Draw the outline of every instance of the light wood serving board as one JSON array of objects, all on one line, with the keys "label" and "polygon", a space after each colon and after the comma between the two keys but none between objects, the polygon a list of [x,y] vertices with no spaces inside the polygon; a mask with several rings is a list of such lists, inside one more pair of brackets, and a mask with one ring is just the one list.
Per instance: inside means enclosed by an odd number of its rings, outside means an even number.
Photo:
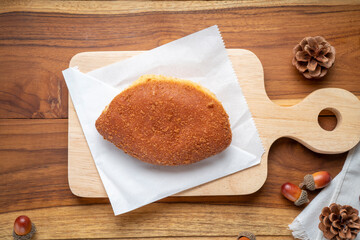
[{"label": "light wood serving board", "polygon": [[[281,107],[272,102],[267,96],[264,85],[264,74],[260,60],[251,51],[240,49],[228,49],[228,53],[258,130],[265,150],[260,164],[220,179],[180,193],[176,196],[236,195],[250,194],[261,188],[267,178],[267,164],[268,152],[273,142],[279,138],[286,137],[293,138],[315,152],[335,154],[347,151],[356,145],[360,139],[360,101],[356,96],[345,90],[334,88],[321,89],[313,92],[298,104],[290,107]],[[68,177],[70,189],[75,195],[83,197],[108,197],[97,171],[72,102],[69,96],[69,123],[68,146]],[[130,57],[140,53],[140,51],[119,51],[115,52],[85,52],[75,55],[70,62],[70,67],[78,66],[80,71],[85,73],[95,69]],[[325,109],[329,109],[336,114],[338,122],[336,128],[330,132],[321,128],[318,123],[318,114]]]}]

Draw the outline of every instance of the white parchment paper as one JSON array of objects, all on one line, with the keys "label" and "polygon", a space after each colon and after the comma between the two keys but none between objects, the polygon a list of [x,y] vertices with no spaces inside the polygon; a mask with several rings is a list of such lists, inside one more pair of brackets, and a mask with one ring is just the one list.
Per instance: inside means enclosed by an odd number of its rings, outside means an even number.
[{"label": "white parchment paper", "polygon": [[[80,72],[76,67],[64,70],[63,74],[92,155],[116,216],[160,199],[236,172],[258,164],[264,151],[259,136],[228,56],[220,33],[216,25],[141,54],[131,58],[93,71],[86,74]],[[126,154],[104,139],[96,130],[95,123],[105,106],[109,104],[114,97],[143,74],[158,74],[190,80],[199,83],[213,92],[222,103],[229,116],[233,136],[232,143],[226,150],[219,154],[191,165],[171,167],[151,165],[140,161]]]}]

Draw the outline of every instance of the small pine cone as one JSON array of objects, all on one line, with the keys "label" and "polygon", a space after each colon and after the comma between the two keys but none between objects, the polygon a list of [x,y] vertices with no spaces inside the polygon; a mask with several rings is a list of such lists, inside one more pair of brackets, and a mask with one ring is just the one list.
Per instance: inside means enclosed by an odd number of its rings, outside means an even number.
[{"label": "small pine cone", "polygon": [[329,68],[333,66],[335,59],[335,48],[328,43],[324,38],[320,36],[314,37],[307,37],[302,40],[299,44],[297,44],[293,50],[294,56],[292,60],[292,64],[308,79],[317,79],[325,76]]},{"label": "small pine cone", "polygon": [[319,217],[320,221],[319,225],[319,229],[323,232],[325,238],[331,240],[351,240],[355,239],[360,230],[360,222],[359,213],[357,209],[355,209],[348,205],[343,206],[335,203],[333,203],[328,207],[324,207]]}]

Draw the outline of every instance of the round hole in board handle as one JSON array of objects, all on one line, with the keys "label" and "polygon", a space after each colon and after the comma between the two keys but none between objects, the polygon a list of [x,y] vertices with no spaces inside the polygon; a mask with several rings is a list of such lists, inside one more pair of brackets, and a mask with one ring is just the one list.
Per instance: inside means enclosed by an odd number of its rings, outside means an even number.
[{"label": "round hole in board handle", "polygon": [[[318,115],[318,123],[321,128],[327,131],[333,131],[340,124],[341,116],[340,112],[336,109],[332,108],[323,108]],[[330,117],[330,121],[325,121],[325,118],[326,116],[328,120]]]}]

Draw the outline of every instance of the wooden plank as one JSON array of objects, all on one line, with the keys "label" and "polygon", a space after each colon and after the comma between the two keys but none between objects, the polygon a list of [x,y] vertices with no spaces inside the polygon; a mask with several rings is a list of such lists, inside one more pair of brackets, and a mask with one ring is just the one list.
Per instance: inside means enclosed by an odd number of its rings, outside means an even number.
[{"label": "wooden plank", "polygon": [[[286,105],[304,97],[314,90],[325,87],[340,87],[360,96],[360,63],[357,59],[360,51],[356,46],[360,29],[360,6],[274,6],[270,8],[250,8],[244,7],[229,9],[181,12],[156,12],[113,15],[85,15],[54,13],[24,12],[4,13],[0,15],[0,87],[0,118],[66,118],[68,106],[66,88],[61,71],[66,68],[71,57],[81,51],[107,51],[148,50],[214,24],[218,24],[228,48],[243,48],[251,50],[259,57],[264,67],[266,91],[272,100],[280,100]],[[291,64],[292,49],[304,36],[322,35],[336,48],[337,56],[335,65],[324,79],[319,81],[305,80]],[[314,21],[320,26],[327,26],[320,28],[312,28]]]},{"label": "wooden plank", "polygon": [[4,0],[0,2],[0,13],[11,12],[30,12],[51,12],[77,14],[122,14],[135,13],[152,12],[175,11],[192,11],[220,9],[244,7],[269,7],[286,6],[309,5],[352,5],[359,4],[360,0],[329,0],[325,1],[321,0],[302,1],[292,0],[278,0],[274,1],[258,0],[228,1],[162,1],[115,1],[66,1],[62,0],[50,1],[39,0],[31,1],[24,0],[20,1]]},{"label": "wooden plank", "polygon": [[109,205],[68,206],[17,212],[5,213],[0,215],[0,238],[7,239],[12,228],[13,220],[20,214],[24,214],[30,217],[36,225],[38,230],[37,239],[81,239],[98,237],[102,239],[125,238],[158,238],[183,237],[187,238],[196,237],[215,237],[222,236],[235,238],[240,231],[251,231],[259,235],[289,236],[290,232],[287,226],[301,210],[295,206],[291,209],[274,208],[241,206],[200,204],[166,203],[155,203],[129,213],[115,217]]}]

